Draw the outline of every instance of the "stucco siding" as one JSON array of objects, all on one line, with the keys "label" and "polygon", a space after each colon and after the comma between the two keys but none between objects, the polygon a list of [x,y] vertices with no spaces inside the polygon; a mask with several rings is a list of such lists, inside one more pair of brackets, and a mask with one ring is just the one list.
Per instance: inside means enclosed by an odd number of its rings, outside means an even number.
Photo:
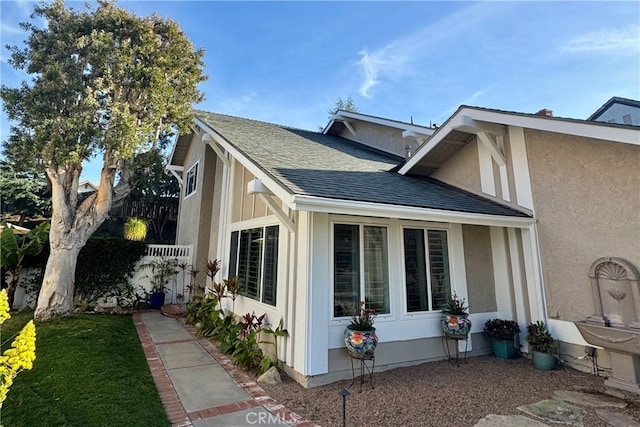
[{"label": "stucco siding", "polygon": [[[184,163],[184,171],[182,175],[183,182],[181,187],[180,200],[180,220],[177,227],[176,244],[181,245],[190,245],[195,243],[199,232],[198,227],[200,220],[200,213],[202,186],[202,168],[204,161],[204,146],[200,141],[199,136],[194,136]],[[185,199],[185,191],[184,187],[186,179],[187,172],[197,161],[199,170],[197,178],[196,192]],[[194,245],[194,256],[197,249]]]},{"label": "stucco siding", "polygon": [[415,139],[406,139],[402,137],[402,130],[400,129],[359,121],[350,122],[356,133],[354,136],[347,128],[339,135],[343,137],[360,143],[404,158],[406,155],[406,146],[410,146],[412,152],[414,152],[418,145]]},{"label": "stucco siding", "polygon": [[548,312],[550,317],[573,321],[583,319],[595,312],[588,275],[589,268],[597,258],[605,256],[616,256],[627,260],[640,268],[640,147],[624,144],[526,129],[525,134],[528,161],[531,175],[535,214],[538,219],[538,231]]},{"label": "stucco siding", "polygon": [[470,188],[475,190],[482,191],[481,187],[480,170],[477,144],[474,140],[470,140],[465,146],[460,149],[439,168],[431,174],[432,177],[455,186]]},{"label": "stucco siding", "polygon": [[473,313],[492,312],[497,310],[496,303],[493,264],[490,231],[489,227],[480,226],[462,225],[463,237],[469,310]]}]

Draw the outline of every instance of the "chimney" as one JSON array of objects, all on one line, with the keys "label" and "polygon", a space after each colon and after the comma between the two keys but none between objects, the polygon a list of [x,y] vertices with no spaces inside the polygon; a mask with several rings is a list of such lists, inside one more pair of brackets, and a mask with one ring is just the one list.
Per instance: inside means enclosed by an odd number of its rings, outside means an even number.
[{"label": "chimney", "polygon": [[535,113],[535,115],[549,117],[553,117],[553,111],[545,108],[546,109],[542,109]]}]

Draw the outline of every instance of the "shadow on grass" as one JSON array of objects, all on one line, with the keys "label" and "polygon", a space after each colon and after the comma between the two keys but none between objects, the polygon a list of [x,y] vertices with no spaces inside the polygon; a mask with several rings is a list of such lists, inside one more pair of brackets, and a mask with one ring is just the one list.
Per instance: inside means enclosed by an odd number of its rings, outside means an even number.
[{"label": "shadow on grass", "polygon": [[[36,359],[33,370],[20,373],[9,392],[0,414],[0,423],[6,427],[51,425],[60,426],[169,426],[168,421],[150,372],[131,316],[103,315],[78,315],[46,323],[37,323]],[[6,341],[32,318],[32,313],[18,313],[2,325],[2,342]],[[9,340],[3,346],[3,350],[11,345]]]}]

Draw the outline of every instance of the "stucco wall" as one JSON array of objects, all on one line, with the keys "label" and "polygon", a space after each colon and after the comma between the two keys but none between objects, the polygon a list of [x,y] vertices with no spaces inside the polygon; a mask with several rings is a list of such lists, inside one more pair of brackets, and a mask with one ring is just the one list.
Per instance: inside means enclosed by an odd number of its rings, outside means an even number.
[{"label": "stucco wall", "polygon": [[407,157],[405,148],[407,145],[411,146],[411,152],[414,152],[418,145],[415,139],[406,139],[402,137],[403,130],[366,122],[354,121],[350,122],[356,133],[355,135],[351,134],[350,130],[346,129],[339,135],[345,138],[355,141],[398,156],[403,158]]},{"label": "stucco wall", "polygon": [[470,313],[492,312],[497,310],[496,305],[494,277],[491,244],[490,231],[489,227],[466,225],[462,225],[468,298],[469,309]]},{"label": "stucco wall", "polygon": [[[199,136],[194,136],[190,145],[189,150],[184,163],[183,182],[181,187],[179,220],[177,226],[176,244],[181,245],[194,245],[193,252],[193,260],[198,260],[198,247],[197,242],[199,233],[200,215],[200,211],[202,199],[204,160],[205,145],[201,143]],[[198,161],[198,171],[196,189],[195,193],[186,198],[184,195],[184,188],[187,172]]]},{"label": "stucco wall", "polygon": [[472,140],[460,149],[437,170],[431,174],[432,177],[455,186],[461,186],[481,191],[481,185],[477,143]]},{"label": "stucco wall", "polygon": [[538,226],[544,282],[546,291],[548,312],[550,317],[573,321],[583,319],[595,312],[588,275],[589,267],[598,257],[613,256],[624,258],[640,269],[640,147],[631,145],[530,130],[526,129],[525,134],[528,161],[531,174],[535,213],[539,220]]}]

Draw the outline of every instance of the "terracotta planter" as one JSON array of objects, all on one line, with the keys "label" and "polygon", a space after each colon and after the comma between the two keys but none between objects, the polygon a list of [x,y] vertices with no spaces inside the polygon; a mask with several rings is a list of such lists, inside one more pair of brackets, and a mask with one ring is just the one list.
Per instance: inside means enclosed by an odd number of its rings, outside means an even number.
[{"label": "terracotta planter", "polygon": [[344,339],[345,345],[350,356],[356,358],[369,358],[373,356],[378,342],[378,336],[376,335],[375,328],[365,331],[355,331],[348,327],[344,331]]},{"label": "terracotta planter", "polygon": [[469,334],[472,324],[468,314],[448,314],[442,313],[441,324],[444,335],[451,337],[458,338],[464,338]]}]

